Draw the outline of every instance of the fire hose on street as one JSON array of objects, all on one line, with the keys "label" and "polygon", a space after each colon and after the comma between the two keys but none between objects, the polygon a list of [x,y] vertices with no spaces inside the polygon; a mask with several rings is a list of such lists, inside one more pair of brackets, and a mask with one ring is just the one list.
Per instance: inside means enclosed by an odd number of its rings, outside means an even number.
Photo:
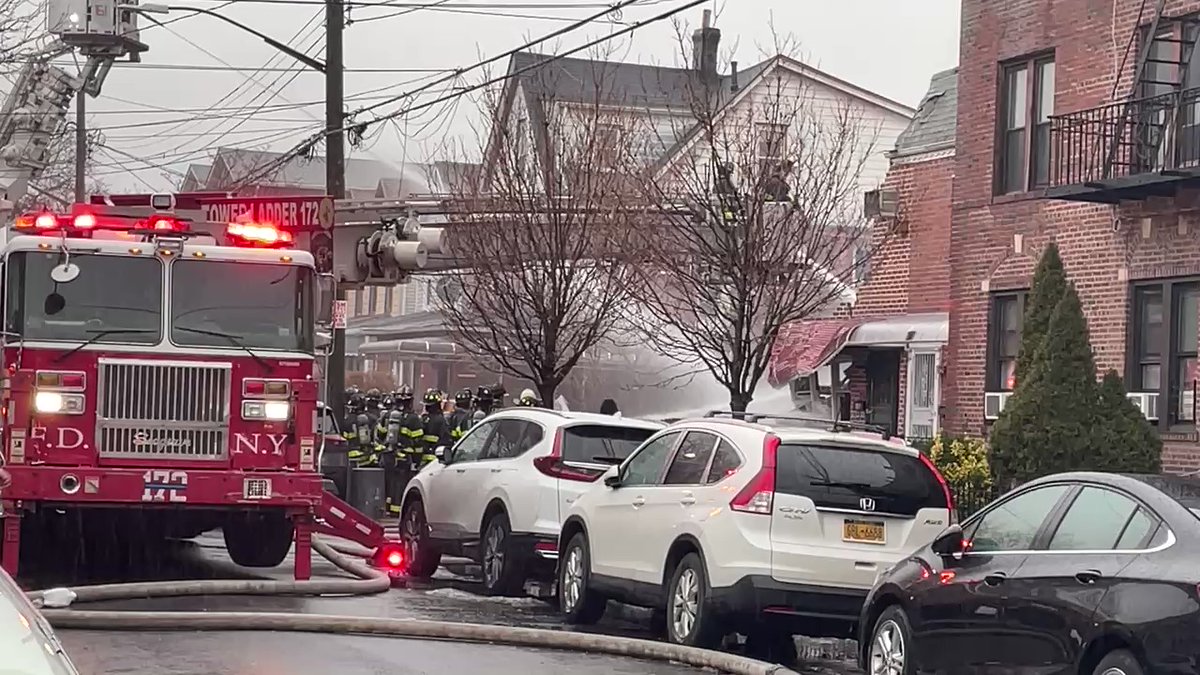
[{"label": "fire hose on street", "polygon": [[78,603],[171,597],[227,595],[344,596],[379,594],[392,588],[390,576],[353,558],[369,556],[368,551],[339,543],[333,544],[313,537],[313,549],[332,564],[357,578],[297,581],[255,580],[198,580],[108,584],[32,591],[28,594],[54,628],[114,631],[274,631],[379,636],[426,640],[443,640],[598,653],[624,657],[673,662],[735,675],[797,675],[786,667],[727,653],[641,639],[553,630],[426,620],[271,612],[186,612],[74,610],[65,607]]}]

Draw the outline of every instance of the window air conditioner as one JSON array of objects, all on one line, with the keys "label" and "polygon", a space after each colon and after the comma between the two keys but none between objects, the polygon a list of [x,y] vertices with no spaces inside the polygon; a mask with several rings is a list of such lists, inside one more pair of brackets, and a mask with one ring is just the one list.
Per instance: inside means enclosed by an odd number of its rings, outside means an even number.
[{"label": "window air conditioner", "polygon": [[985,420],[996,420],[1005,406],[1012,392],[985,392]]},{"label": "window air conditioner", "polygon": [[1159,400],[1159,393],[1153,392],[1132,392],[1128,394],[1129,400],[1137,407],[1148,420],[1156,422],[1159,418],[1158,406]]}]

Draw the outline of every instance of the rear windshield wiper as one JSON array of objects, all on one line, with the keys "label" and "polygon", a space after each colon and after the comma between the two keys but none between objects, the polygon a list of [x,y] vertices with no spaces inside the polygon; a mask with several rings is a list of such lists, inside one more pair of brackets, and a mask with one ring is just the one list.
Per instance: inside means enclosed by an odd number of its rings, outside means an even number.
[{"label": "rear windshield wiper", "polygon": [[83,349],[110,335],[121,334],[158,334],[158,329],[103,329],[99,330],[90,330],[86,332],[92,336],[80,344],[57,357],[53,362],[57,363],[62,361]]},{"label": "rear windshield wiper", "polygon": [[248,347],[240,336],[228,333],[188,327],[182,326],[175,326],[174,329],[190,333],[197,334],[226,339],[234,346],[243,350],[248,354],[261,366],[269,372],[273,371],[272,365],[267,361]]},{"label": "rear windshield wiper", "polygon": [[886,491],[865,483],[853,482],[821,481],[809,482],[811,486],[820,487],[843,488],[859,494],[875,496],[890,494]]}]

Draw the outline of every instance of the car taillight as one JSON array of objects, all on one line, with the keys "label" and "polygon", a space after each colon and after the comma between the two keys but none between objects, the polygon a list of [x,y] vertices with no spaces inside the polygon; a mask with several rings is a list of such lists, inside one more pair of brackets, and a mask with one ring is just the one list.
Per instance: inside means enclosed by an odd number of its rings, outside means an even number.
[{"label": "car taillight", "polygon": [[922,453],[919,457],[922,462],[933,474],[940,485],[944,495],[949,514],[950,524],[955,524],[958,520],[957,514],[953,498],[952,492],[947,482],[930,459]]},{"label": "car taillight", "polygon": [[763,449],[762,468],[733,499],[730,503],[731,510],[749,513],[768,515],[772,514],[775,482],[776,459],[781,439],[772,434],[768,434],[764,440]]},{"label": "car taillight", "polygon": [[562,448],[564,432],[561,427],[556,431],[551,454],[546,456],[535,458],[534,463],[535,468],[544,475],[554,478],[582,482],[595,482],[604,472],[600,470],[581,467],[574,467],[566,465],[562,457]]}]

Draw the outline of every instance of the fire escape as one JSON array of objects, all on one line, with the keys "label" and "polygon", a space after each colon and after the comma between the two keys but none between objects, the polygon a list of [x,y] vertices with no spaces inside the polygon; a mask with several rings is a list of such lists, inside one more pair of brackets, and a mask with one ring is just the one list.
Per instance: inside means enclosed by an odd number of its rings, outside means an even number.
[{"label": "fire escape", "polygon": [[[1051,118],[1049,198],[1073,201],[1109,203],[1144,200],[1154,197],[1172,197],[1184,186],[1200,186],[1200,64],[1194,63],[1200,31],[1200,15],[1172,18],[1162,16],[1167,0],[1158,0],[1151,21],[1139,27],[1137,57],[1130,95],[1124,100]],[[1113,101],[1120,82],[1114,84]]]}]

